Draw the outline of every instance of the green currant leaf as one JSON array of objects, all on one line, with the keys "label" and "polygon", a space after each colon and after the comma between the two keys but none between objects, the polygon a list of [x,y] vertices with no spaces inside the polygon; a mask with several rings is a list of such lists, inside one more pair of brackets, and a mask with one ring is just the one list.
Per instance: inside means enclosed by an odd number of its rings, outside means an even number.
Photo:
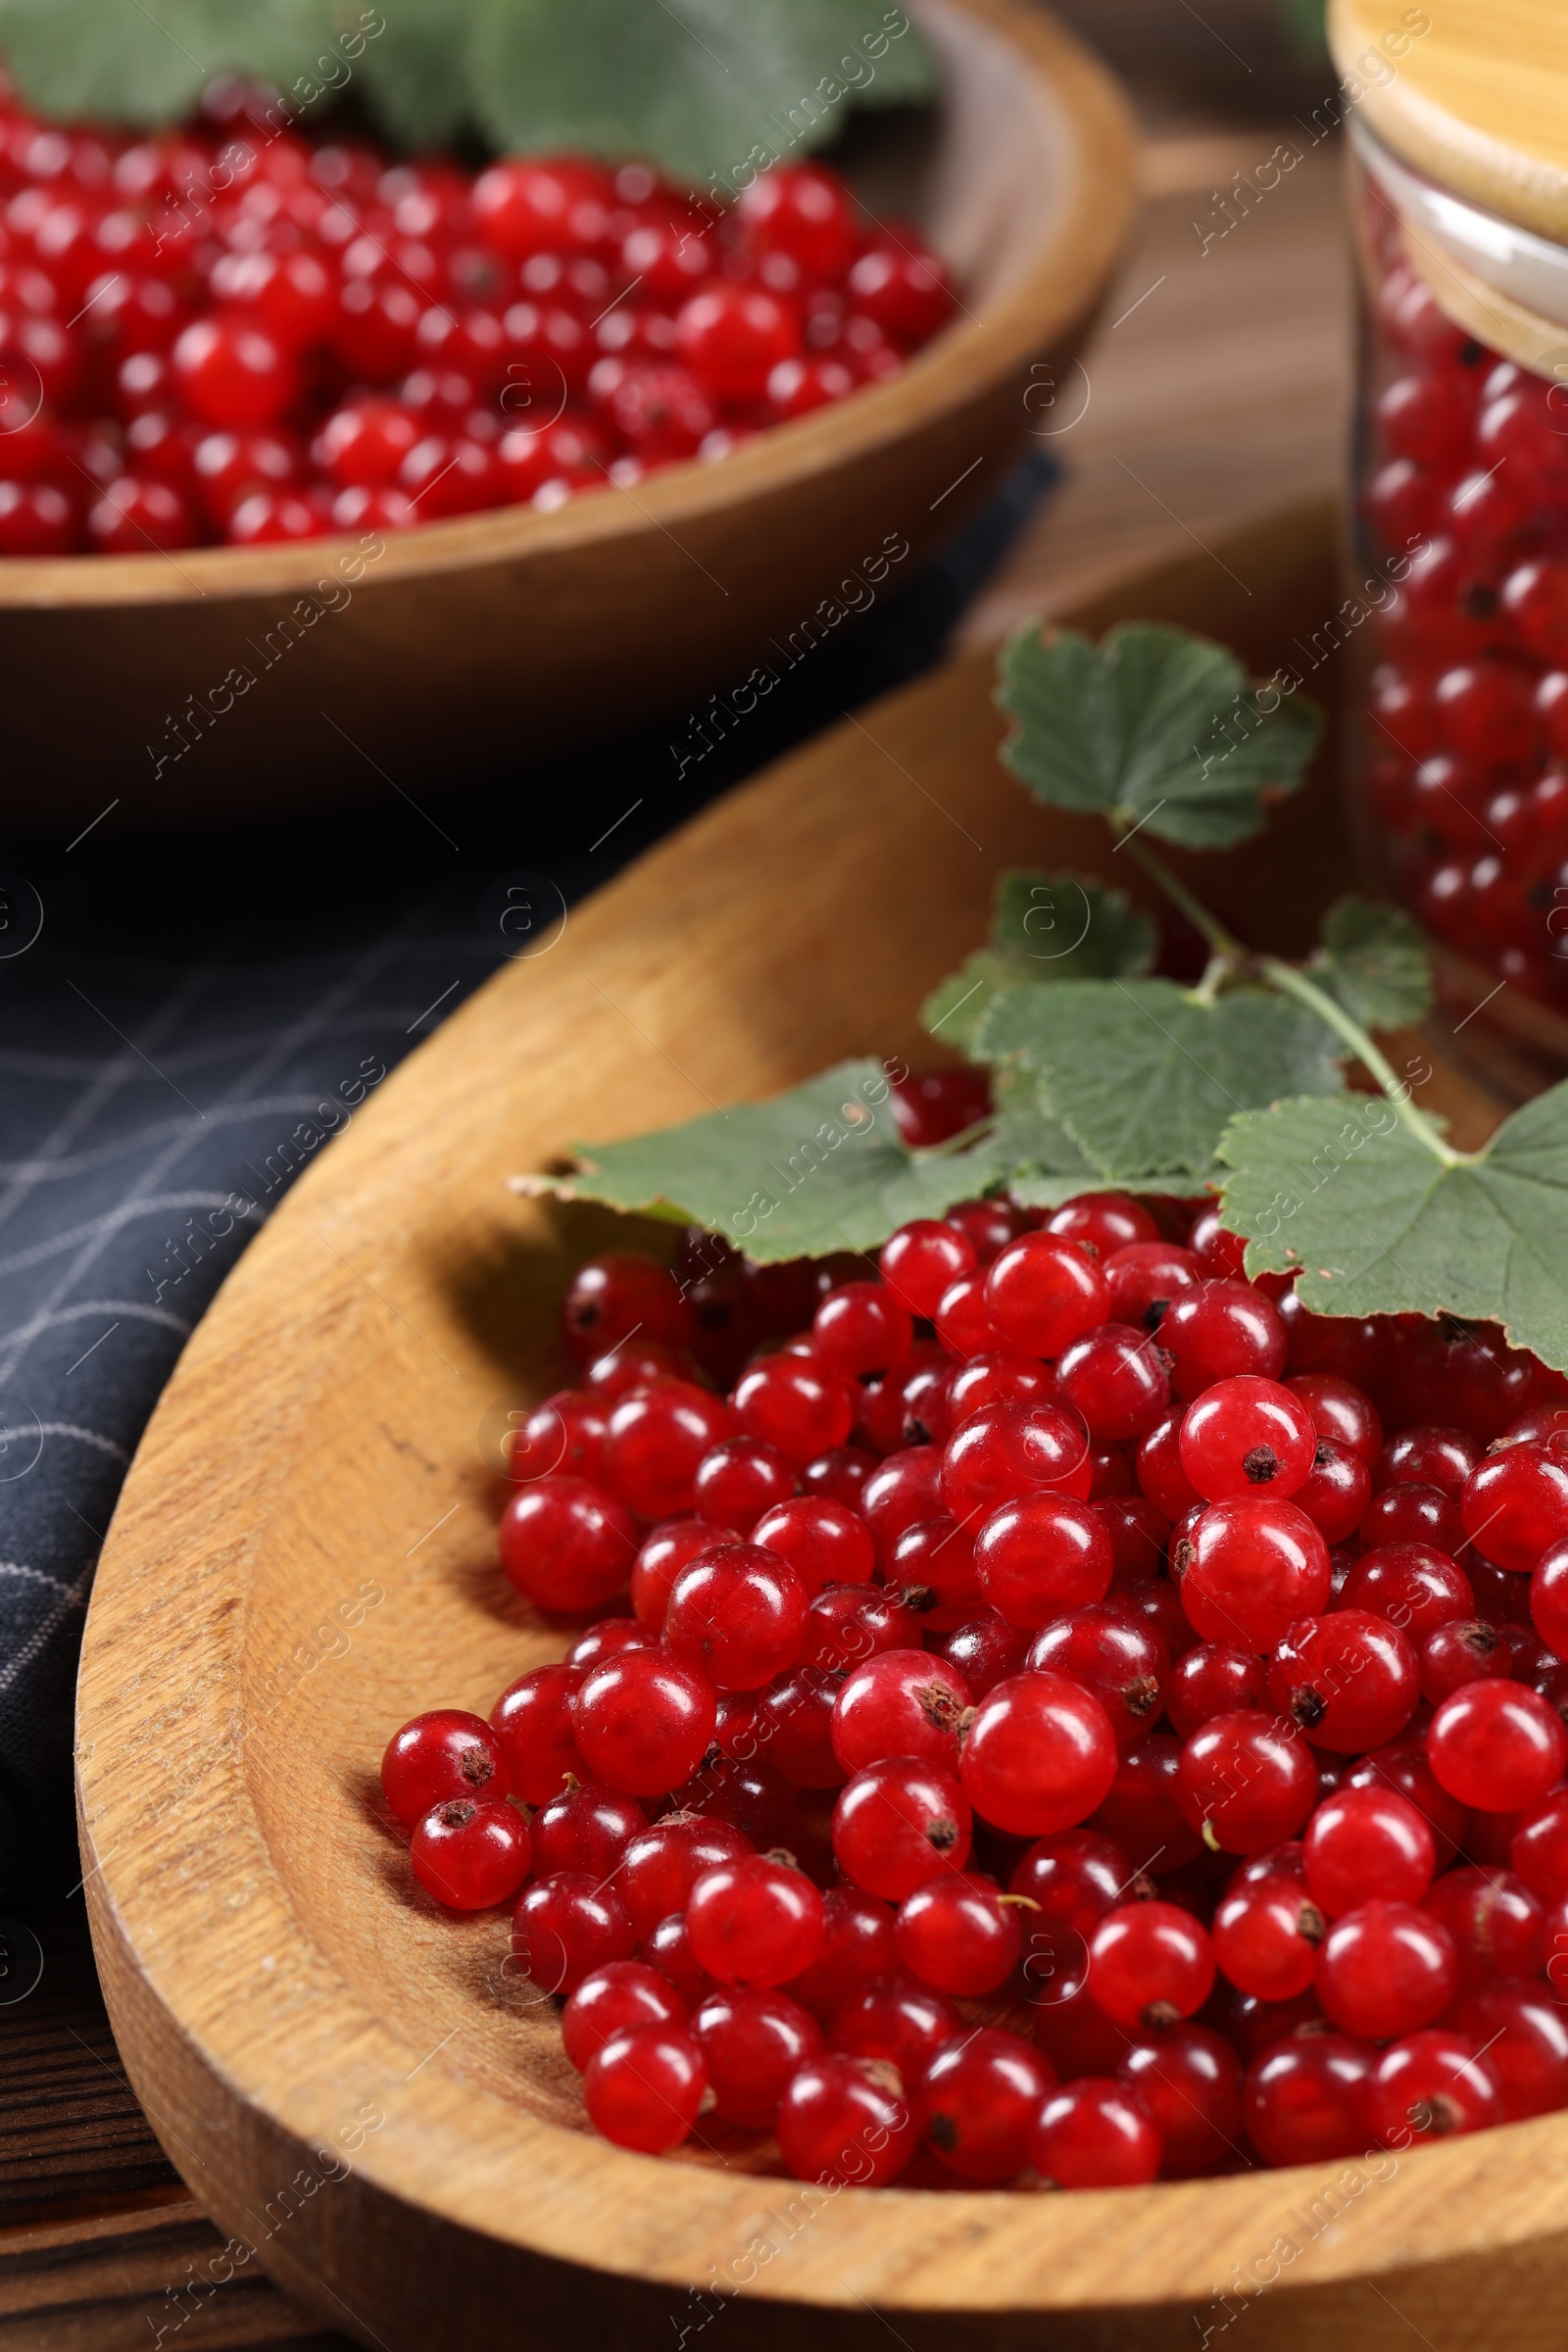
[{"label": "green currant leaf", "polygon": [[367,96],[380,126],[393,141],[407,148],[434,147],[453,141],[473,120],[471,51],[472,27],[467,12],[455,12],[449,0],[389,0],[383,15],[385,27],[365,49],[362,69]]},{"label": "green currant leaf", "polygon": [[959,970],[938,986],[921,1010],[927,1031],[959,1050],[968,1052],[985,1009],[999,990],[1019,981],[1050,981],[1140,975],[1151,969],[1158,942],[1152,918],[1133,907],[1123,892],[1071,874],[1013,868],[998,877],[990,946],[973,954]]},{"label": "green currant leaf", "polygon": [[1003,651],[998,700],[1017,724],[1002,755],[1035,797],[1053,806],[1103,814],[1120,828],[1140,827],[1169,841],[1197,848],[1228,848],[1262,829],[1266,797],[1294,790],[1300,781],[1321,730],[1321,711],[1303,698],[1254,692],[1235,656],[1220,646],[1166,623],[1141,622],[1118,625],[1098,648],[1082,635],[1026,624]]},{"label": "green currant leaf", "polygon": [[1173,1172],[1201,1182],[1213,1176],[1218,1140],[1236,1111],[1272,1103],[1284,1093],[1336,1094],[1340,1086],[1337,1041],[1317,1018],[1282,998],[1243,989],[1209,1002],[1166,980],[1146,979],[1013,987],[996,998],[982,1021],[975,1049],[982,1059],[1020,1063],[1038,1075],[1046,1102],[1105,1182],[1174,1189]]},{"label": "green currant leaf", "polygon": [[683,180],[710,183],[720,196],[739,191],[769,164],[819,146],[841,130],[851,105],[927,98],[936,86],[930,54],[902,9],[877,0],[679,0],[678,7],[648,0],[481,0],[473,50],[475,110],[481,126],[502,149],[586,148],[606,155],[648,154]]},{"label": "green currant leaf", "polygon": [[1310,966],[1311,974],[1363,1027],[1390,1029],[1416,1023],[1429,1011],[1434,998],[1430,962],[1424,938],[1413,918],[1397,908],[1352,896],[1340,900],[1324,917],[1321,952]]},{"label": "green currant leaf", "polygon": [[538,1188],[602,1201],[620,1209],[672,1216],[722,1232],[754,1258],[765,1261],[850,1250],[873,1250],[906,1219],[940,1214],[955,1202],[991,1189],[1005,1172],[1004,1158],[988,1136],[966,1151],[910,1152],[897,1135],[886,1068],[872,1059],[847,1061],[769,1101],[711,1113],[675,1128],[617,1143],[573,1146],[580,1172],[562,1180],[538,1180]]},{"label": "green currant leaf", "polygon": [[1232,1171],[1225,1185],[1221,1221],[1248,1240],[1247,1272],[1298,1269],[1297,1292],[1311,1312],[1354,1316],[1406,1312],[1501,1322],[1512,1345],[1533,1350],[1556,1369],[1568,1369],[1568,1084],[1559,1084],[1508,1116],[1484,1153],[1446,1166],[1412,1133],[1382,1095],[1285,1102],[1233,1119],[1220,1148]]},{"label": "green currant leaf", "polygon": [[0,49],[24,97],[44,115],[159,126],[188,114],[212,75],[240,73],[287,91],[332,44],[337,29],[328,0],[156,0],[150,9],[117,0],[0,0]]}]

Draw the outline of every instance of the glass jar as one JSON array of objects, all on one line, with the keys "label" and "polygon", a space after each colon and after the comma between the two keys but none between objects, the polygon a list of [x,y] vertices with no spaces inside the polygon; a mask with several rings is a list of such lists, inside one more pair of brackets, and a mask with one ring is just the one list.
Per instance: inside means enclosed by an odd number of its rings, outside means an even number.
[{"label": "glass jar", "polygon": [[[1508,173],[1507,126],[1479,69],[1475,79],[1493,113],[1481,137],[1448,56],[1437,106],[1417,35],[1399,69],[1348,108],[1362,303],[1358,405],[1353,446],[1351,600],[1342,613],[1354,649],[1352,808],[1364,856],[1384,888],[1408,906],[1437,941],[1445,993],[1568,1053],[1568,171]],[[1345,74],[1349,25],[1363,42],[1374,0],[1339,7],[1335,47]],[[1494,33],[1500,45],[1520,31],[1515,24]]]}]

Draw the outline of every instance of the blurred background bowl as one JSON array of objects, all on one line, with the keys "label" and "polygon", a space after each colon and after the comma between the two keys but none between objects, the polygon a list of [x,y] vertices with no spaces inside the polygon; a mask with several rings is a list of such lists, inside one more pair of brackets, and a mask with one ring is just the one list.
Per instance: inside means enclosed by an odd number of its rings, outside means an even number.
[{"label": "blurred background bowl", "polygon": [[[351,803],[398,787],[426,787],[609,737],[730,682],[805,626],[846,574],[895,547],[915,562],[998,487],[1006,463],[1063,412],[1071,359],[1114,269],[1136,205],[1131,122],[1111,77],[1068,30],[1023,0],[910,0],[944,78],[939,106],[858,122],[839,160],[877,207],[891,200],[918,220],[960,282],[962,315],[897,378],[758,438],[718,465],[686,465],[546,514],[514,506],[374,540],[325,539],[289,547],[0,561],[0,717],[8,746],[0,817],[32,830],[76,831],[117,792],[131,824],[220,824]],[[257,680],[238,700],[223,681],[238,667]]]}]

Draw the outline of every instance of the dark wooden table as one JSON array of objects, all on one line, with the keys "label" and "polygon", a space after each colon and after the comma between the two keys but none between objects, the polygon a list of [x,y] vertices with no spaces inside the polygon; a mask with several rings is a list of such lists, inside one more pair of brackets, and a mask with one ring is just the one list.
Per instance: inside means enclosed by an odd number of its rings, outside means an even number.
[{"label": "dark wooden table", "polygon": [[80,1894],[67,1905],[18,1916],[43,1948],[43,1975],[25,1998],[0,2003],[0,2352],[146,2352],[176,2339],[181,2352],[288,2345],[300,2352],[348,2352],[346,2341],[298,2310],[253,2264],[219,2286],[205,2267],[223,2243],[165,2154],[124,2076],[99,1992]]}]

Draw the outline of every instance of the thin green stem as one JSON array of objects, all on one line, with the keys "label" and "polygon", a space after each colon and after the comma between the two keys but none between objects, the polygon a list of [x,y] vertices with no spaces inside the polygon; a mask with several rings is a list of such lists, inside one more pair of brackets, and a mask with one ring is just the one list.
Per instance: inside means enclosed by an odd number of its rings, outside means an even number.
[{"label": "thin green stem", "polygon": [[1216,1002],[1223,984],[1236,970],[1236,960],[1227,955],[1217,953],[1212,955],[1199,983],[1191,993],[1195,1002],[1210,1007]]},{"label": "thin green stem", "polygon": [[935,1146],[922,1147],[912,1156],[921,1161],[952,1156],[960,1152],[992,1131],[997,1126],[997,1115],[992,1112]]},{"label": "thin green stem", "polygon": [[1258,957],[1256,969],[1279,989],[1307,1007],[1341,1038],[1369,1071],[1409,1132],[1445,1166],[1470,1164],[1481,1155],[1459,1152],[1448,1146],[1411,1100],[1409,1087],[1399,1078],[1363,1027],[1333,998],[1298,967],[1270,956]]},{"label": "thin green stem", "polygon": [[1137,861],[1200,934],[1214,956],[1234,960],[1244,958],[1248,952],[1201,904],[1167,866],[1161,858],[1142,842],[1124,834],[1123,840]]}]

